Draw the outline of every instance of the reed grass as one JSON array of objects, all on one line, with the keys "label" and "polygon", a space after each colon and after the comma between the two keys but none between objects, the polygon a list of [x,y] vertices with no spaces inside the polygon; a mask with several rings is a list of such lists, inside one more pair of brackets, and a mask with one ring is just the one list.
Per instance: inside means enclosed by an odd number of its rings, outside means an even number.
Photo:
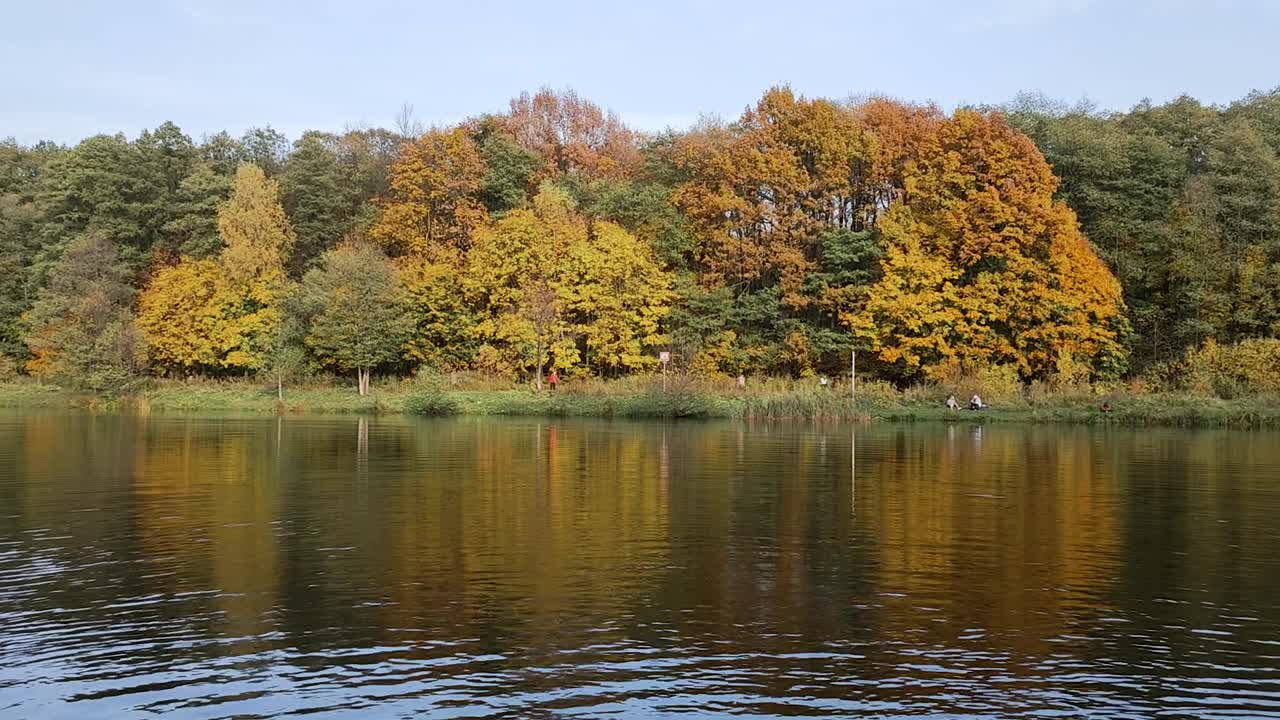
[{"label": "reed grass", "polygon": [[[322,378],[302,386],[286,386],[283,402],[278,401],[273,384],[248,380],[154,381],[134,395],[110,399],[82,395],[26,380],[0,383],[0,406],[12,408],[81,408],[103,411],[151,413],[248,413],[252,414],[379,413],[667,418],[791,419],[921,422],[997,423],[1004,422],[1243,428],[1280,427],[1280,397],[1257,395],[1229,399],[1119,387],[1102,391],[1084,388],[1029,388],[1020,394],[990,398],[990,410],[949,412],[943,405],[948,394],[957,394],[963,403],[967,396],[948,386],[917,386],[901,389],[882,383],[861,383],[855,402],[846,386],[819,387],[814,381],[769,378],[754,380],[740,390],[732,380],[646,377],[567,382],[557,391],[536,392],[525,385],[471,375],[441,375],[429,381],[391,379],[375,383],[369,396],[361,397],[345,379]],[[1109,414],[1100,409],[1104,400],[1113,407]]]}]

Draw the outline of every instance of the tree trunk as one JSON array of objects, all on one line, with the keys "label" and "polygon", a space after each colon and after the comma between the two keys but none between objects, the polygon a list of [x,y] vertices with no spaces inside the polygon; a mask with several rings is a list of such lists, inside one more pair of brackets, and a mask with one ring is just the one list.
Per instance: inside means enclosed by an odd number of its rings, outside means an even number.
[{"label": "tree trunk", "polygon": [[282,375],[278,374],[277,377],[277,392],[278,402],[283,402]]},{"label": "tree trunk", "polygon": [[543,361],[542,338],[539,330],[536,346],[536,365],[535,388],[537,392],[541,392],[542,388],[543,370]]},{"label": "tree trunk", "polygon": [[369,384],[369,369],[365,368],[357,368],[358,380],[358,391],[360,396],[365,396],[368,394]]}]

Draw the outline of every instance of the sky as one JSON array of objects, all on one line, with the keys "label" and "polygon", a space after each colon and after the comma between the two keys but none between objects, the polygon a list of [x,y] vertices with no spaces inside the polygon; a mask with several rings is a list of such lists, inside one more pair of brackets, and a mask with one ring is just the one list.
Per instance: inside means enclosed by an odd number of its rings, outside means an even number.
[{"label": "sky", "polygon": [[544,86],[571,89],[622,116],[630,125],[649,130],[686,127],[704,114],[732,119],[770,87],[787,83],[799,94],[835,98],[871,94],[954,105],[1004,103],[1023,90],[1073,102],[1085,97],[1103,108],[1125,110],[1146,97],[1160,103],[1186,92],[1206,102],[1227,103],[1254,90],[1280,86],[1280,0],[887,0],[818,3],[741,0],[618,2],[511,2],[271,1],[0,0],[0,138],[73,142],[98,132],[136,134],[170,119],[194,137],[268,124],[295,139],[306,129],[338,131],[351,126],[391,126],[405,102],[426,125],[444,125],[481,113],[503,111],[512,96]]}]

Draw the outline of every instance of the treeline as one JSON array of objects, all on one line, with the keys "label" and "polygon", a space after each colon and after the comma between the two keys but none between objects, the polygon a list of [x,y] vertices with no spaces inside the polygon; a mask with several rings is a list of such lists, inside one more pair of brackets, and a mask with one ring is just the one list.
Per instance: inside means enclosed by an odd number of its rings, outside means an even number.
[{"label": "treeline", "polygon": [[1280,334],[1280,89],[1266,93],[1256,92],[1226,107],[1206,106],[1185,95],[1160,107],[1144,102],[1125,114],[1101,113],[1087,106],[1069,107],[1034,96],[1022,96],[1005,109],[1009,123],[1030,135],[1060,178],[1058,195],[1074,209],[1087,236],[1122,285],[1133,333],[1130,344],[1134,370],[1173,360],[1209,340],[1224,344]]},{"label": "treeline", "polygon": [[862,350],[866,372],[900,383],[996,368],[1025,380],[1111,378],[1168,364],[1208,342],[1273,337],[1280,327],[1280,93],[1256,94],[1223,109],[1185,99],[1111,115],[1025,97],[1007,107],[955,111],[876,98],[844,102],[805,98],[777,87],[732,122],[706,120],[684,133],[641,134],[573,92],[544,91],[512,100],[509,111],[423,132],[406,118],[400,128],[306,133],[293,144],[269,127],[194,141],[169,122],[138,137],[96,136],[74,146],[0,144],[0,352],[20,371],[99,391],[119,389],[147,374],[287,376],[318,368],[357,374],[363,391],[371,371],[469,368],[513,378],[539,377],[544,369],[607,376],[653,370],[660,350],[670,351],[679,367],[703,373],[802,375],[843,370],[851,350]]}]

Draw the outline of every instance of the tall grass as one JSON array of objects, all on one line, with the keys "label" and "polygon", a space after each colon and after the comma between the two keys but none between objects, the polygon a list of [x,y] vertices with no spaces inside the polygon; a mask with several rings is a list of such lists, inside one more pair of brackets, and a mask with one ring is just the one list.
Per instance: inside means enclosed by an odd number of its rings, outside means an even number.
[{"label": "tall grass", "polygon": [[[1139,384],[1100,386],[1034,384],[1011,391],[985,387],[981,379],[957,379],[948,383],[917,385],[901,389],[882,382],[859,382],[856,401],[851,399],[847,382],[822,387],[813,379],[751,378],[742,389],[730,378],[635,376],[616,380],[568,379],[557,392],[536,392],[526,385],[464,373],[376,381],[369,397],[359,397],[352,382],[344,378],[319,378],[299,386],[285,386],[284,403],[277,402],[274,384],[249,380],[156,380],[134,396],[112,399],[87,397],[25,380],[0,383],[0,405],[14,407],[75,407],[124,412],[371,413],[567,416],[653,418],[813,419],[966,422],[1027,422],[1241,428],[1280,427],[1280,397],[1260,393],[1226,400],[1187,392],[1154,392]],[[949,412],[943,402],[953,393],[962,404],[976,391],[992,404],[990,410]],[[1103,401],[1111,405],[1110,413],[1102,411]]]}]

